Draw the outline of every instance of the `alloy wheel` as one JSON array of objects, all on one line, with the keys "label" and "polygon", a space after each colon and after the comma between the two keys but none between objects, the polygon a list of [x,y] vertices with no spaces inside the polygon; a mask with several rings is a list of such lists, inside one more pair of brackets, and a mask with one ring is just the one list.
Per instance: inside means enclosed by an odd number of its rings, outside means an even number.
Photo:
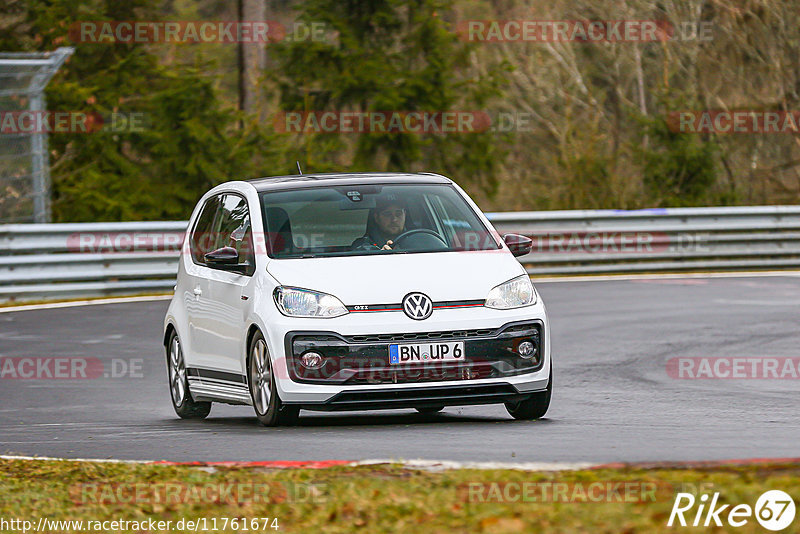
[{"label": "alloy wheel", "polygon": [[186,370],[182,350],[177,336],[175,336],[170,346],[170,364],[169,368],[170,388],[173,401],[176,407],[180,407],[183,402],[186,390]]},{"label": "alloy wheel", "polygon": [[266,414],[269,408],[271,397],[271,385],[272,379],[271,366],[265,341],[262,339],[257,339],[251,350],[250,367],[250,374],[253,386],[253,399],[257,410],[259,414]]}]

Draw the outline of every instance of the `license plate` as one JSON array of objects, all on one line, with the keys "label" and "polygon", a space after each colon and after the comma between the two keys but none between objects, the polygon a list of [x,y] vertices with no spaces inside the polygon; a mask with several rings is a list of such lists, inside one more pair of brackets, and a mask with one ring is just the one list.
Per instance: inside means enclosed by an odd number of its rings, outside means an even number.
[{"label": "license plate", "polygon": [[441,343],[399,344],[393,344],[389,345],[389,364],[394,365],[420,363],[430,363],[454,361],[464,361],[464,342],[452,342],[446,343]]}]

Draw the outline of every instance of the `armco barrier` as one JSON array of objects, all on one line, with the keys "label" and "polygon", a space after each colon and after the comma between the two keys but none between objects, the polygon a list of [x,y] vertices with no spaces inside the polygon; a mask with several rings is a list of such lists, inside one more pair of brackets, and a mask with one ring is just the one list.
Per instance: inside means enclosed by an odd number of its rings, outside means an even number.
[{"label": "armco barrier", "polygon": [[133,244],[133,239],[154,235],[162,239],[172,236],[174,240],[181,240],[185,230],[187,222],[128,222],[120,223],[17,224],[0,226],[0,301],[83,297],[88,296],[130,294],[170,291],[174,287],[178,256],[176,252],[155,251],[150,247],[137,246],[137,252],[94,252],[82,250],[80,237],[109,235],[113,239],[123,238],[122,249],[128,243]]},{"label": "armco barrier", "polygon": [[[568,274],[781,269],[800,269],[800,206],[654,209],[629,211],[610,210],[490,213],[489,217],[499,233],[520,233],[534,239],[534,251],[520,259],[532,276]],[[154,292],[167,292],[173,288],[178,258],[175,243],[181,240],[187,222],[134,222],[130,223],[93,223],[0,225],[0,301],[40,299]],[[106,252],[104,248],[83,250],[81,236],[92,236],[95,245],[106,235],[117,241],[112,248],[126,250],[127,245],[136,252]],[[170,240],[169,252],[155,249]]]}]

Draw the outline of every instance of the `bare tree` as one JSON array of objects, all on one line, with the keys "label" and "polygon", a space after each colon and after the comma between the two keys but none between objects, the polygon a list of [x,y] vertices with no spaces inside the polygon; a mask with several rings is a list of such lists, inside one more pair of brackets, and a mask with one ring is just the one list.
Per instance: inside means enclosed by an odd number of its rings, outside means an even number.
[{"label": "bare tree", "polygon": [[[262,108],[260,104],[261,100],[260,81],[265,71],[267,59],[266,52],[266,43],[255,42],[247,43],[240,41],[238,46],[239,90],[239,108],[248,113],[257,113]],[[238,17],[240,21],[249,22],[265,22],[267,18],[267,0],[238,0]]]}]

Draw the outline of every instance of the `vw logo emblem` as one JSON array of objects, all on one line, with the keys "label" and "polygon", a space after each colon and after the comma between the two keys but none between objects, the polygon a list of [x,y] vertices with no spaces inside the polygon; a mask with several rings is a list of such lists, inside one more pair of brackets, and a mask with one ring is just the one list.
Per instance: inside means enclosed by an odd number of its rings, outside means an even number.
[{"label": "vw logo emblem", "polygon": [[426,295],[422,293],[410,293],[402,299],[403,310],[408,317],[415,320],[424,320],[431,316],[433,309],[433,305],[431,299]]}]

